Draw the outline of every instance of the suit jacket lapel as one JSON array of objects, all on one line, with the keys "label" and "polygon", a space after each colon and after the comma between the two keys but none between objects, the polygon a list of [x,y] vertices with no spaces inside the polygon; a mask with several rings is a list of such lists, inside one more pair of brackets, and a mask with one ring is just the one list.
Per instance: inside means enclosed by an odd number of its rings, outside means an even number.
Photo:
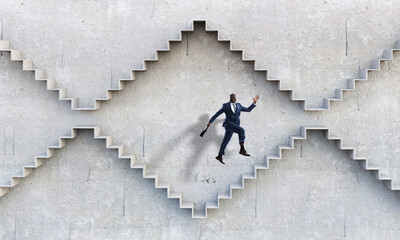
[{"label": "suit jacket lapel", "polygon": [[229,101],[227,104],[227,108],[233,113],[231,106],[231,103]]}]

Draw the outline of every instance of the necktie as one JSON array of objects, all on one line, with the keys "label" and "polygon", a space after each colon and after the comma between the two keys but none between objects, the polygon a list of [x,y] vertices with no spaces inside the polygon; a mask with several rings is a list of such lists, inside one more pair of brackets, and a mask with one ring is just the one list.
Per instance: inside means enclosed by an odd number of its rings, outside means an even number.
[{"label": "necktie", "polygon": [[234,110],[236,114],[236,104],[234,102],[233,106],[234,104]]}]

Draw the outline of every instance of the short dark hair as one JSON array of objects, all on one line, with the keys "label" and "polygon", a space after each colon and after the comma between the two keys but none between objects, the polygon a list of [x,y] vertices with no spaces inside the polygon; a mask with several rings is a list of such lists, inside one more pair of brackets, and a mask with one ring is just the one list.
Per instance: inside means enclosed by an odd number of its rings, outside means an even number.
[{"label": "short dark hair", "polygon": [[231,92],[230,97],[233,95],[234,95],[236,94],[232,93]]}]

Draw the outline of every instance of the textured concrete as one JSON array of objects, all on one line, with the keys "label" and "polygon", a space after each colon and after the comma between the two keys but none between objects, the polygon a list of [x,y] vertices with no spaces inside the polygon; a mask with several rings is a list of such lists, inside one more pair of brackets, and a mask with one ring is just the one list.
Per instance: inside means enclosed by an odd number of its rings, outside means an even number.
[{"label": "textured concrete", "polygon": [[[171,45],[171,52],[160,55],[160,62],[149,64],[148,71],[137,75],[135,82],[128,84],[97,112],[71,112],[69,103],[59,101],[56,93],[46,91],[45,84],[33,81],[32,73],[22,72],[19,63],[10,63],[8,54],[0,57],[0,113],[1,180],[6,180],[43,151],[76,124],[100,124],[105,133],[112,134],[116,143],[126,144],[128,152],[134,153],[139,161],[148,163],[152,171],[160,173],[161,180],[171,182],[173,190],[183,191],[185,200],[194,201],[197,209],[203,209],[206,201],[215,200],[217,192],[228,190],[229,183],[240,181],[240,174],[249,172],[251,164],[262,162],[266,154],[276,154],[276,145],[288,143],[288,136],[299,132],[300,125],[324,124],[344,141],[395,181],[400,182],[398,159],[399,80],[400,56],[395,54],[393,61],[382,64],[382,70],[371,74],[368,81],[357,84],[356,91],[345,93],[344,100],[333,103],[330,112],[305,112],[274,84],[264,81],[265,76],[253,72],[251,65],[240,61],[240,55],[228,52],[228,45],[216,42],[216,36],[197,28],[195,32],[184,35],[183,42]],[[232,200],[224,201],[220,209],[209,211],[208,219],[202,221],[191,219],[190,212],[179,208],[177,201],[167,199],[165,191],[155,189],[152,181],[142,179],[140,171],[129,169],[129,164],[117,158],[116,153],[105,149],[104,143],[83,132],[78,139],[71,140],[68,145],[0,200],[0,236],[5,239],[40,239],[50,235],[58,239],[106,238],[139,239],[163,238],[196,239],[228,238],[237,239],[343,239],[395,239],[399,232],[400,199],[318,133],[312,134],[309,139],[296,143],[295,150],[285,152],[282,160],[272,164],[271,169],[259,172],[258,180],[246,182],[246,189],[235,192]],[[3,38],[9,40],[62,87],[69,87],[72,96],[79,97],[81,106],[89,106],[119,79],[128,78],[132,68],[139,67],[143,59],[151,57],[156,49],[164,47],[168,39],[173,38],[194,19],[207,19],[210,26],[219,30],[221,35],[232,40],[234,47],[245,49],[245,55],[255,59],[258,67],[267,69],[286,86],[295,89],[295,95],[306,98],[308,106],[321,106],[323,97],[332,97],[335,88],[343,87],[348,78],[357,77],[358,70],[369,66],[370,60],[381,57],[383,49],[392,47],[395,40],[400,39],[399,19],[400,7],[398,1],[320,2],[202,2],[149,2],[119,1],[42,3],[38,1],[10,3],[3,1],[1,11]],[[233,137],[227,149],[226,166],[222,166],[214,159],[223,135],[220,117],[202,139],[197,136],[209,119],[228,98],[230,92],[236,92],[239,103],[249,105],[254,94],[260,94],[260,101],[252,112],[242,114],[242,124],[246,131],[246,146],[253,157],[245,158],[238,155],[237,136]]]},{"label": "textured concrete", "polygon": [[[101,238],[106,239],[149,239],[153,238],[210,239],[219,238],[242,239],[266,238],[287,239],[359,239],[395,239],[399,233],[398,227],[400,214],[399,199],[370,175],[361,170],[355,162],[349,161],[345,154],[338,154],[336,146],[318,134],[311,135],[310,139],[296,146],[296,150],[287,152],[284,156],[284,160],[273,164],[271,170],[260,172],[257,180],[248,182],[245,190],[235,192],[234,200],[223,202],[222,208],[209,213],[209,218],[205,220],[192,219],[189,213],[179,208],[177,201],[166,199],[165,191],[154,190],[154,182],[142,179],[140,172],[129,169],[128,163],[117,159],[111,151],[106,151],[101,141],[93,141],[91,134],[81,134],[76,141],[72,142],[43,167],[36,171],[9,194],[0,199],[1,219],[1,234],[3,239],[21,238],[42,239],[50,233],[57,239]],[[92,169],[90,176],[86,170],[89,165]]]}]

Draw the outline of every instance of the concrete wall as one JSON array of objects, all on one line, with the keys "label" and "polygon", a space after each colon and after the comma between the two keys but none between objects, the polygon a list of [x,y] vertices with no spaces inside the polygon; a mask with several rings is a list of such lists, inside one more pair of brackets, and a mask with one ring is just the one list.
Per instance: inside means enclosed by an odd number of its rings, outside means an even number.
[{"label": "concrete wall", "polygon": [[[265,155],[276,154],[276,145],[288,143],[288,136],[299,133],[301,125],[323,125],[329,127],[334,135],[342,138],[345,145],[356,148],[356,155],[365,157],[396,183],[400,182],[399,147],[400,56],[396,53],[393,61],[382,63],[381,70],[370,74],[368,81],[357,83],[355,91],[345,93],[343,101],[333,102],[331,110],[322,112],[305,112],[273,83],[265,81],[265,75],[252,71],[252,65],[241,61],[240,54],[229,52],[229,44],[217,42],[216,34],[204,32],[204,26],[197,25],[194,33],[183,34],[183,42],[172,44],[170,52],[160,54],[158,62],[148,64],[147,71],[136,75],[136,79],[95,112],[71,111],[69,102],[59,101],[56,93],[47,91],[45,84],[35,81],[31,72],[21,72],[21,64],[11,62],[7,52],[0,56],[0,149],[0,180],[5,181],[40,154],[77,124],[97,124],[119,144],[124,144],[129,152],[135,154],[139,162],[148,163],[151,171],[159,173],[162,181],[171,182],[173,190],[182,191],[184,200],[193,201],[197,210],[202,211],[207,201],[215,200],[218,192],[228,191],[230,183],[240,181],[240,174],[250,172],[252,164],[264,162]],[[282,160],[271,163],[270,169],[258,172],[257,180],[247,181],[244,190],[235,191],[232,200],[223,201],[220,210],[209,210],[207,220],[191,219],[191,212],[180,208],[177,200],[167,199],[165,190],[155,190],[153,180],[143,179],[141,171],[130,169],[129,162],[118,159],[116,152],[105,149],[104,142],[93,139],[92,132],[82,131],[77,139],[72,140],[45,164],[0,199],[0,235],[2,239],[115,239],[216,239],[396,239],[399,233],[400,199],[319,132],[311,133],[307,140],[296,142],[294,150],[284,152]],[[400,1],[257,1],[151,1],[61,1],[49,3],[39,1],[19,2],[1,1],[0,11],[2,38],[10,41],[12,48],[19,49],[61,87],[68,87],[71,96],[80,98],[80,106],[91,106],[95,98],[105,96],[106,89],[117,85],[118,80],[129,78],[131,68],[142,68],[143,59],[154,57],[155,49],[165,48],[169,39],[178,38],[181,29],[190,28],[192,19],[206,19],[209,27],[219,29],[220,37],[231,39],[233,47],[244,49],[246,57],[255,59],[257,68],[268,69],[271,78],[281,79],[283,87],[295,89],[295,96],[305,98],[309,107],[322,107],[322,98],[334,96],[334,89],[344,87],[347,79],[356,78],[360,69],[367,68],[372,60],[381,57],[383,50],[394,46],[394,41],[400,39]],[[248,158],[238,155],[239,148],[236,134],[231,140],[224,158],[227,164],[223,166],[214,159],[224,133],[221,116],[202,139],[198,135],[211,116],[228,100],[230,92],[235,92],[240,103],[249,105],[256,94],[260,94],[259,102],[253,112],[241,114],[242,125],[246,130],[246,148],[253,155]]]}]

